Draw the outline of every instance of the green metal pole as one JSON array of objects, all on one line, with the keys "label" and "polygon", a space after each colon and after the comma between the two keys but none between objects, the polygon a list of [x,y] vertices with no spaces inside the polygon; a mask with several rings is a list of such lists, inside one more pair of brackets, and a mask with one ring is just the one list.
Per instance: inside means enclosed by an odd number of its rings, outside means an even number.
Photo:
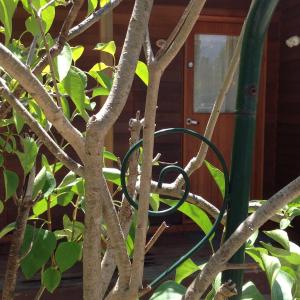
[{"label": "green metal pole", "polygon": [[[253,5],[247,22],[242,45],[239,77],[238,92],[236,108],[236,118],[233,149],[230,182],[230,197],[225,237],[226,240],[243,221],[248,216],[248,205],[250,193],[250,189],[255,130],[257,101],[261,64],[264,46],[265,35],[272,16],[279,0],[255,0]],[[222,276],[223,283],[230,279],[237,285],[238,295],[231,298],[237,300],[241,298],[241,292],[243,280],[243,270],[230,270],[224,272]],[[231,263],[244,263],[244,245],[230,260]]]}]

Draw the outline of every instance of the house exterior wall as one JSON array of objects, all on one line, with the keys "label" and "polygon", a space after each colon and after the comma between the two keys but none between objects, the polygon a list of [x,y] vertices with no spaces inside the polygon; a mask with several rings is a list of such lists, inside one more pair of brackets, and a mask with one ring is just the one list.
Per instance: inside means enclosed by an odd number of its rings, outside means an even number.
[{"label": "house exterior wall", "polygon": [[[266,78],[265,130],[264,160],[263,166],[264,170],[263,194],[266,198],[276,190],[276,181],[275,177],[277,158],[277,110],[279,77],[280,51],[280,8],[279,6],[272,21],[268,35],[265,57],[267,61],[266,66],[267,71]],[[172,127],[184,127],[183,121],[184,71],[184,49],[182,49],[171,64],[167,69],[163,77],[161,84],[158,102],[157,119],[157,129]],[[155,2],[149,28],[152,43],[156,52],[155,42],[160,39],[166,39],[179,18],[187,1],[170,0],[160,0]],[[130,117],[134,116],[137,110],[143,111],[145,99],[145,88],[139,79],[135,79],[129,101],[114,129],[115,144],[114,151],[122,157],[128,149],[128,121]],[[202,15],[225,17],[236,17],[245,16],[251,1],[219,0],[211,0],[206,3]],[[164,160],[182,162],[183,149],[182,148],[182,138],[173,136],[156,141],[156,152],[162,152]],[[114,34],[117,44],[121,45],[123,40],[131,8],[129,1],[126,1],[116,9],[114,13]]]},{"label": "house exterior wall", "polygon": [[[284,43],[285,39],[294,34],[299,34],[300,22],[300,0],[283,1],[278,9],[270,27],[268,36],[266,57],[267,61],[265,134],[264,165],[264,197],[266,198],[299,174],[300,166],[299,154],[300,140],[300,102],[298,94],[300,53],[299,47],[291,49],[287,48]],[[157,115],[157,129],[172,127],[183,127],[184,49],[182,49],[168,68],[163,76],[160,88]],[[114,152],[122,158],[128,148],[128,141],[129,137],[128,122],[130,118],[135,116],[137,109],[143,113],[146,93],[145,85],[136,77],[129,98],[124,110],[114,128]],[[187,0],[156,0],[150,22],[150,28],[151,39],[155,52],[158,48],[154,45],[157,40],[167,38],[182,13]],[[203,14],[217,16],[245,16],[251,0],[240,1],[232,0],[209,0],[206,5]],[[99,25],[96,24],[83,35],[71,42],[72,45],[79,44],[85,45],[85,51],[84,58],[78,61],[78,65],[83,68],[88,69],[99,60],[99,52],[91,50],[99,40],[98,37],[100,32]],[[157,140],[155,152],[161,152],[163,161],[182,163],[182,138],[178,136],[170,136]],[[114,37],[119,53],[124,39],[133,1],[124,0],[122,4],[114,10]],[[25,14],[19,9],[14,22],[15,33],[18,37],[24,29]],[[0,222],[1,227],[14,218],[15,211],[13,204],[11,208],[2,214]],[[65,14],[59,13],[56,18],[59,23],[63,22]],[[24,41],[30,42],[30,35],[24,35]],[[84,123],[79,121],[77,126],[84,130]],[[180,217],[174,217],[173,222],[181,222]],[[84,10],[80,17],[84,16]]]},{"label": "house exterior wall", "polygon": [[288,1],[282,1],[281,14],[280,58],[279,81],[278,117],[277,124],[277,148],[276,171],[276,189],[281,188],[300,174],[300,95],[299,91],[300,83],[300,47],[288,48],[285,44],[286,39],[294,35],[300,35],[300,0],[290,0]]}]

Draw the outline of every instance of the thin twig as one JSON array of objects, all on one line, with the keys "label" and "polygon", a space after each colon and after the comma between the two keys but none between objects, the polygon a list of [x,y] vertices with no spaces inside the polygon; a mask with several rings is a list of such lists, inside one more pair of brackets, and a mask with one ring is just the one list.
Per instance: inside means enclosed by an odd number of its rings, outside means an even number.
[{"label": "thin twig", "polygon": [[66,117],[63,112],[49,94],[41,82],[12,52],[0,43],[0,63],[2,67],[6,72],[23,86],[29,94],[33,96],[36,101],[45,114],[47,118],[55,127],[65,140],[69,142],[81,158],[84,156],[84,138],[82,133],[75,127],[71,123]]},{"label": "thin twig", "polygon": [[252,270],[257,270],[259,269],[259,265],[256,263],[244,263],[238,264],[230,263],[226,263],[224,266],[223,271],[226,270],[238,270],[242,269],[247,270],[245,269]]},{"label": "thin twig", "polygon": [[68,33],[76,18],[84,1],[85,0],[74,0],[72,5],[67,15],[59,33],[58,37],[57,37],[55,45],[49,49],[49,54],[45,55],[34,68],[33,71],[34,74],[40,74],[47,65],[48,59],[48,55],[50,55],[52,59],[53,58],[59,54],[62,50],[65,44],[68,39]]},{"label": "thin twig", "polygon": [[45,290],[45,287],[42,285],[39,289],[36,295],[35,294],[34,300],[40,300]]},{"label": "thin twig", "polygon": [[30,47],[27,57],[26,64],[29,67],[31,65],[33,57],[34,57],[34,53],[36,46],[38,38],[38,36],[34,36],[33,40]]},{"label": "thin twig", "polygon": [[[237,43],[235,48],[227,71],[221,88],[217,96],[215,101],[208,121],[205,129],[204,136],[209,140],[211,139],[214,132],[215,127],[218,120],[219,115],[226,96],[231,86],[232,86],[233,80],[238,68],[240,60],[240,54],[243,37],[245,29],[245,26],[248,16],[247,16],[242,27]],[[201,167],[208,151],[208,145],[202,142],[197,155],[190,160],[185,167],[185,171],[189,176],[195,171]],[[180,174],[175,181],[175,187],[181,187],[184,183],[183,177]]]},{"label": "thin twig", "polygon": [[151,44],[149,32],[149,28],[147,28],[145,36],[145,40],[143,46],[144,52],[146,59],[147,65],[148,65],[154,61],[154,56]]},{"label": "thin twig", "polygon": [[15,97],[9,90],[4,81],[0,77],[0,93],[7,101],[24,119],[28,125],[32,130],[55,157],[56,157],[68,168],[81,177],[83,174],[83,169],[81,165],[76,162],[64,152],[62,148],[57,145],[57,144],[50,136],[46,131],[39,123],[27,110],[19,100],[15,98]]},{"label": "thin twig", "polygon": [[18,212],[16,220],[16,227],[13,234],[12,240],[8,257],[6,271],[5,276],[2,293],[2,300],[9,300],[14,299],[14,295],[16,286],[17,274],[19,268],[20,262],[20,257],[19,255],[24,236],[30,210],[33,204],[32,197],[33,187],[35,175],[35,165],[29,174],[27,186],[25,194],[19,203]]},{"label": "thin twig", "polygon": [[[102,277],[102,299],[108,287],[114,272],[116,264],[114,258],[113,248],[109,247],[106,252],[103,259],[101,266],[103,274]],[[129,195],[133,198],[136,193],[135,187],[138,175],[138,165],[139,151],[135,151],[130,158],[129,163],[129,167],[128,182],[127,187]],[[122,201],[122,205],[119,214],[120,225],[121,225],[124,235],[124,237],[128,235],[129,230],[132,220],[132,210],[130,205],[123,195]],[[130,137],[129,144],[131,146],[137,142],[140,138],[140,134],[143,120],[140,119],[140,113],[138,110],[135,118],[130,119],[129,123]]]},{"label": "thin twig", "polygon": [[56,95],[57,103],[61,108],[61,102],[60,95],[56,79],[54,67],[53,59],[50,53],[50,48],[47,40],[46,37],[41,17],[41,14],[43,10],[53,3],[53,0],[49,2],[42,7],[37,11],[32,2],[32,0],[29,0],[30,5],[34,12],[35,12],[35,16],[39,26],[40,31],[44,44],[48,61],[50,68],[50,72]]},{"label": "thin twig", "polygon": [[161,235],[167,228],[169,228],[170,227],[166,224],[165,220],[159,227],[157,230],[146,245],[145,248],[145,254],[150,250]]}]

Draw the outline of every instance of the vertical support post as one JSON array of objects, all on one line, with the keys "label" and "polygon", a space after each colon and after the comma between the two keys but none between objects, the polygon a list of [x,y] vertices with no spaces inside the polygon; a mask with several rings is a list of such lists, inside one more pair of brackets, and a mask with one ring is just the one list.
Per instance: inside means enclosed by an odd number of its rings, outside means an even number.
[{"label": "vertical support post", "polygon": [[[264,42],[267,29],[274,11],[279,1],[280,0],[255,0],[250,13],[246,26],[242,47],[241,54],[237,102],[236,107],[236,118],[231,169],[230,184],[230,197],[225,235],[226,240],[244,220],[248,214],[248,205],[250,193],[250,189],[255,132],[257,103],[260,73]],[[243,270],[232,270],[223,272],[222,277],[223,282],[231,279],[237,286],[238,295],[230,298],[236,300],[241,299],[241,294],[243,279]],[[245,246],[242,246],[229,262],[233,263],[243,263]]]}]

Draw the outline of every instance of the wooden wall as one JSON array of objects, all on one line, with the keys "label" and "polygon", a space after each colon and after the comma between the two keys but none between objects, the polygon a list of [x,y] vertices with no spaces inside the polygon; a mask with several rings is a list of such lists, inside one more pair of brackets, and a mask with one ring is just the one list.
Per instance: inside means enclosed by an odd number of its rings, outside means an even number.
[{"label": "wooden wall", "polygon": [[[268,50],[266,54],[267,61],[266,90],[265,140],[264,159],[264,180],[263,184],[265,197],[269,196],[276,189],[275,174],[276,163],[277,114],[279,68],[280,34],[280,8],[278,8],[271,24],[268,36],[267,45]],[[169,66],[164,75],[161,85],[158,104],[157,119],[157,129],[172,127],[179,127],[183,126],[183,117],[182,113],[183,105],[183,95],[184,49],[177,56],[174,62]],[[179,0],[161,0],[155,2],[152,16],[150,22],[150,33],[153,46],[156,40],[166,38],[176,23],[187,1]],[[145,88],[138,78],[135,80],[130,98],[124,112],[121,116],[116,125],[114,130],[115,144],[115,152],[122,157],[128,148],[128,118],[135,115],[136,110],[143,110],[145,98]],[[250,3],[249,1],[219,0],[209,0],[201,13],[205,15],[222,16],[245,16]],[[182,146],[180,137],[168,137],[161,141],[158,140],[156,144],[156,150],[163,153],[165,160],[182,162]],[[131,8],[129,1],[125,1],[122,5],[117,8],[114,13],[114,35],[119,47],[124,39],[125,30]]]},{"label": "wooden wall", "polygon": [[282,1],[281,28],[280,51],[279,90],[278,112],[277,133],[277,150],[276,173],[276,188],[279,189],[300,174],[300,95],[299,91],[300,83],[300,47],[288,48],[285,44],[286,39],[293,35],[300,35],[300,0],[290,0],[288,1]]},{"label": "wooden wall", "polygon": [[[299,47],[290,49],[285,46],[284,42],[287,37],[294,34],[299,34],[300,22],[300,0],[291,0],[283,2],[277,11],[270,28],[268,37],[266,103],[265,138],[264,173],[264,196],[268,196],[294,177],[299,174],[300,164],[299,156],[300,132],[300,108],[298,92],[300,56]],[[157,114],[157,129],[183,126],[183,87],[184,51],[182,49],[165,73],[161,83]],[[128,148],[128,141],[129,137],[128,124],[129,118],[134,117],[137,110],[143,112],[146,93],[145,85],[137,77],[134,82],[132,91],[124,110],[114,128],[114,152],[122,158]],[[155,41],[167,38],[182,13],[186,0],[156,0],[150,22],[150,31],[152,43],[156,52]],[[202,14],[220,16],[245,16],[250,0],[241,1],[229,0],[209,0]],[[98,52],[91,50],[99,40],[99,25],[97,23],[82,36],[71,42],[72,45],[83,44],[86,49],[84,58],[78,61],[80,67],[89,68],[98,61]],[[180,136],[163,137],[157,140],[155,152],[162,152],[162,160],[172,162],[182,162],[182,145]],[[114,12],[114,37],[119,53],[124,39],[133,1],[125,0]],[[13,25],[17,35],[21,32],[24,26],[24,14],[19,10]],[[4,225],[14,214],[13,207],[9,216],[5,213],[1,215],[0,225]],[[59,23],[63,22],[63,14],[58,14],[57,19]],[[78,126],[83,129],[83,124],[79,122]],[[84,16],[84,9],[80,18]],[[174,222],[181,222],[177,218]],[[26,41],[30,41],[29,36]]]}]

